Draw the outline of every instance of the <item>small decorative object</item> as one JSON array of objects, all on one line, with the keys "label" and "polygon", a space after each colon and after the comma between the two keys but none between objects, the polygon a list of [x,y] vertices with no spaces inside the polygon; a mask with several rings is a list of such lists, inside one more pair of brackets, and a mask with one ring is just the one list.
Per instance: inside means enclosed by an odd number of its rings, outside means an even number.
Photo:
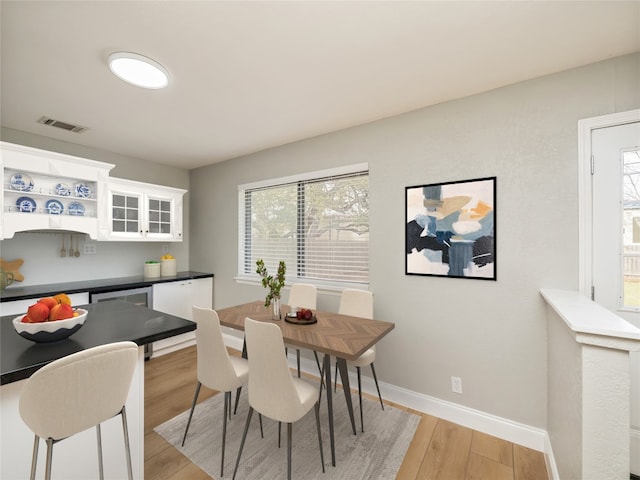
[{"label": "small decorative object", "polygon": [[56,342],[67,338],[79,330],[84,324],[88,314],[87,310],[81,309],[76,309],[77,315],[66,319],[53,321],[45,321],[34,323],[23,322],[25,315],[21,315],[13,319],[13,325],[17,333],[24,338],[37,343],[43,343]]},{"label": "small decorative object", "polygon": [[32,213],[36,211],[37,204],[32,198],[24,196],[17,199],[16,204],[19,212],[28,213]]},{"label": "small decorative object", "polygon": [[51,199],[46,202],[45,207],[49,214],[58,215],[62,214],[64,209],[64,208],[63,204],[59,201],[54,199]]},{"label": "small decorative object", "polygon": [[161,276],[165,277],[170,276],[177,276],[177,267],[176,260],[174,256],[170,254],[166,254],[161,257],[160,263],[161,265]]},{"label": "small decorative object", "polygon": [[78,202],[73,202],[68,205],[68,207],[69,215],[76,216],[83,216],[85,212],[85,208],[83,204]]},{"label": "small decorative object", "polygon": [[265,308],[273,304],[273,318],[278,320],[281,319],[280,301],[281,297],[281,290],[285,284],[285,279],[286,267],[285,262],[280,260],[276,276],[269,275],[263,260],[259,259],[256,263],[257,267],[256,272],[260,275],[263,287],[269,289],[265,299]]},{"label": "small decorative object", "polygon": [[75,195],[76,197],[85,198],[90,198],[92,193],[92,192],[91,188],[87,185],[82,183],[77,183],[74,185]]},{"label": "small decorative object", "polygon": [[34,184],[30,176],[26,174],[18,172],[13,175],[10,179],[10,189],[15,190],[26,192],[33,190]]},{"label": "small decorative object", "polygon": [[161,276],[161,265],[159,261],[146,261],[144,265],[144,278],[157,278]]},{"label": "small decorative object", "polygon": [[405,269],[407,275],[424,275],[491,280],[496,280],[496,229],[495,225],[496,203],[496,176],[476,179],[406,187],[406,220]]},{"label": "small decorative object", "polygon": [[57,195],[64,196],[70,196],[71,194],[71,189],[68,184],[63,183],[59,183],[55,185],[55,191]]}]

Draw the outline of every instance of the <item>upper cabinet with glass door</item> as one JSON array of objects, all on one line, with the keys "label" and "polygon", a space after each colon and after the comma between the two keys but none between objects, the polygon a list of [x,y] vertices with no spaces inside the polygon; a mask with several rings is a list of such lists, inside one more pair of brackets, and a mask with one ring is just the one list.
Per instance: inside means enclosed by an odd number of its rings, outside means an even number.
[{"label": "upper cabinet with glass door", "polygon": [[115,165],[4,142],[0,142],[3,191],[0,201],[1,211],[1,238],[12,238],[16,232],[39,230],[61,230],[85,233],[95,239],[98,235],[98,215],[99,207],[109,172]]},{"label": "upper cabinet with glass door", "polygon": [[107,187],[107,195],[106,210],[101,216],[104,220],[100,226],[100,240],[125,241],[182,241],[183,237],[182,226],[183,196],[186,190],[115,178],[110,178]]}]

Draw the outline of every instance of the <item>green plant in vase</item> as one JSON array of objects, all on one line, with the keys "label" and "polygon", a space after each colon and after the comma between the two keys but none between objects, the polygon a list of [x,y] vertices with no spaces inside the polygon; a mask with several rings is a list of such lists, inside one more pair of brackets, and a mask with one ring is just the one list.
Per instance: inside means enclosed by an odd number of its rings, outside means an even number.
[{"label": "green plant in vase", "polygon": [[256,272],[260,275],[262,284],[264,288],[268,289],[268,292],[265,298],[265,307],[270,306],[273,302],[273,312],[274,318],[280,318],[280,305],[281,291],[285,284],[285,279],[286,267],[285,262],[281,260],[279,263],[277,273],[275,276],[269,275],[263,260],[259,258],[256,262],[257,267]]}]

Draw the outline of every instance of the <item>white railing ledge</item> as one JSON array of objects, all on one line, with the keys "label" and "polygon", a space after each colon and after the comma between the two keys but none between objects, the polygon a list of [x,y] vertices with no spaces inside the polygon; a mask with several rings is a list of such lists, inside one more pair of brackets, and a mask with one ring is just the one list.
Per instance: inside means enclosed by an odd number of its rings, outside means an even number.
[{"label": "white railing ledge", "polygon": [[540,289],[540,293],[547,303],[566,324],[569,329],[574,333],[576,340],[580,343],[584,343],[623,350],[634,351],[640,350],[640,329],[576,291],[552,289]]}]

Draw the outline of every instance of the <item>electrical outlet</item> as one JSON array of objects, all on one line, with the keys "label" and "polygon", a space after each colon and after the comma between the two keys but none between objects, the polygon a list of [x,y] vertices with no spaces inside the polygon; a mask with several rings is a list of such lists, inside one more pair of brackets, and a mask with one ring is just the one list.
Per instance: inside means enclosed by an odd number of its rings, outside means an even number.
[{"label": "electrical outlet", "polygon": [[451,379],[451,388],[452,392],[460,394],[462,394],[462,381],[460,377],[456,377],[452,376]]},{"label": "electrical outlet", "polygon": [[96,244],[90,243],[85,243],[83,246],[84,254],[87,255],[95,255],[96,253]]}]

